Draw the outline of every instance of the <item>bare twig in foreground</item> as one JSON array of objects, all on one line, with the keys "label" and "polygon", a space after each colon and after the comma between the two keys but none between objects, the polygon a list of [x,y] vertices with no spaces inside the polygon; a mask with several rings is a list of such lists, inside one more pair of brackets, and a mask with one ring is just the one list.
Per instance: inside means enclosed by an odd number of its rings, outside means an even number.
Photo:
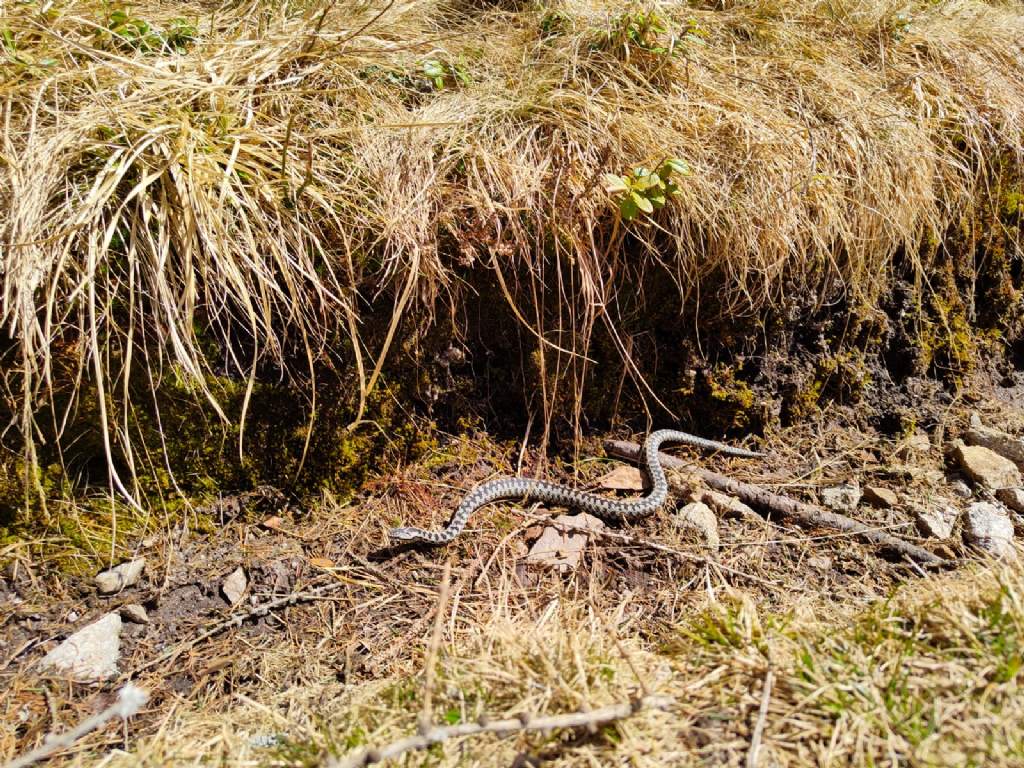
[{"label": "bare twig in foreground", "polygon": [[[759,486],[735,480],[660,452],[659,457],[663,466],[669,469],[685,469],[689,472],[697,475],[712,488],[734,496],[750,506],[771,512],[804,527],[825,527],[848,532],[890,551],[909,558],[917,563],[936,566],[950,563],[949,561],[927,550],[879,530],[868,527],[844,515],[827,511],[769,491]],[[605,442],[605,448],[610,454],[636,462],[640,454],[640,446],[630,441],[609,440]]]},{"label": "bare twig in foreground", "polygon": [[482,717],[478,722],[432,728],[421,734],[404,738],[379,748],[365,749],[347,758],[331,758],[326,764],[327,768],[357,768],[378,763],[384,760],[395,758],[409,751],[425,749],[449,739],[486,733],[507,733],[591,727],[625,718],[644,710],[667,710],[675,701],[669,697],[650,695],[633,701],[611,705],[590,711],[534,718],[524,714],[518,717],[492,721]]},{"label": "bare twig in foreground", "polygon": [[760,749],[770,701],[772,687],[774,680],[774,673],[770,668],[766,674],[758,716],[755,726],[747,759],[747,768],[757,768]]},{"label": "bare twig in foreground", "polygon": [[149,698],[148,692],[128,682],[119,692],[117,700],[106,709],[86,719],[73,729],[61,734],[49,734],[38,748],[6,764],[3,768],[23,768],[50,757],[59,750],[70,747],[79,739],[116,717],[127,718],[137,713]]}]

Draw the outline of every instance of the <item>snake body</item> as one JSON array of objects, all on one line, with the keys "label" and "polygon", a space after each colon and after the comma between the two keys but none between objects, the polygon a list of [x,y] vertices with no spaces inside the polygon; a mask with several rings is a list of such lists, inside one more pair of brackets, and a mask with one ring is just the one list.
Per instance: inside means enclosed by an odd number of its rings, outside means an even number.
[{"label": "snake body", "polygon": [[624,501],[606,497],[547,481],[516,477],[501,478],[481,484],[464,497],[445,529],[435,531],[412,527],[393,528],[388,535],[395,541],[416,541],[438,544],[449,543],[461,533],[474,511],[497,500],[514,499],[538,501],[557,506],[577,509],[604,519],[627,520],[648,516],[662,507],[668,496],[668,483],[658,456],[659,448],[666,442],[683,443],[705,450],[738,457],[755,458],[764,454],[730,446],[676,430],[659,430],[649,434],[643,445],[642,460],[651,481],[652,488],[648,495],[640,499]]}]

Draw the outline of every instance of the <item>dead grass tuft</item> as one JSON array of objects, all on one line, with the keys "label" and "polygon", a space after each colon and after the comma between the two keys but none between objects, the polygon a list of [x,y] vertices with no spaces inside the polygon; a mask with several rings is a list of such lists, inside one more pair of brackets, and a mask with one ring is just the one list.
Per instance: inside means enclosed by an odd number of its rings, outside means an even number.
[{"label": "dead grass tuft", "polygon": [[[710,9],[669,2],[627,8],[595,0],[498,6],[420,1],[369,6],[350,2],[186,6],[149,1],[122,8],[86,0],[6,3],[0,17],[3,66],[0,213],[8,403],[27,438],[51,420],[58,435],[75,412],[74,401],[53,397],[53,416],[40,407],[55,390],[91,381],[114,484],[131,498],[135,457],[129,425],[137,380],[152,388],[168,377],[184,380],[218,409],[217,375],[227,371],[253,382],[261,369],[311,376],[324,361],[355,373],[363,407],[408,316],[422,330],[440,309],[457,318],[469,264],[487,267],[548,358],[542,369],[575,377],[577,397],[593,330],[618,323],[617,295],[635,274],[658,271],[673,283],[680,307],[712,302],[719,314],[752,313],[808,293],[819,306],[844,293],[859,305],[873,306],[887,289],[896,260],[909,257],[926,283],[932,245],[967,209],[986,200],[1006,164],[1020,166],[1024,20],[1012,4],[957,0],[906,6],[882,0],[729,2]],[[599,177],[679,156],[691,169],[674,200],[653,218],[622,223]]]}]

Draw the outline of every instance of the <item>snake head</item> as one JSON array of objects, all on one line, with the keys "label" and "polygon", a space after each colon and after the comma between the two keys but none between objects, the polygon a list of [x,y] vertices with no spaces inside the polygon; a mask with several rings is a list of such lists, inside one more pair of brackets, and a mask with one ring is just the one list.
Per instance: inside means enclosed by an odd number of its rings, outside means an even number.
[{"label": "snake head", "polygon": [[410,527],[397,527],[399,528],[394,528],[389,531],[389,536],[392,540],[403,541],[415,540],[420,538],[421,533],[418,529]]}]

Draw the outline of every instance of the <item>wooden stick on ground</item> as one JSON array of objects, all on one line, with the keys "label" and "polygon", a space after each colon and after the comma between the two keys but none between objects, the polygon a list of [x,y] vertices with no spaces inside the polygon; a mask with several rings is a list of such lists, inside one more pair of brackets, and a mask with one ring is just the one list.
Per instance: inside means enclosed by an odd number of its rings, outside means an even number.
[{"label": "wooden stick on ground", "polygon": [[[949,564],[948,560],[920,547],[880,530],[871,528],[849,517],[773,493],[759,486],[738,481],[659,452],[660,463],[667,469],[685,470],[699,477],[708,485],[716,490],[735,496],[750,506],[768,513],[775,513],[783,519],[807,528],[824,527],[839,530],[853,534],[888,551],[907,557],[918,563],[926,565],[938,565]],[[639,460],[641,449],[639,445],[628,441],[610,440],[605,442],[605,449],[609,454],[634,462]]]},{"label": "wooden stick on ground", "polygon": [[328,759],[326,768],[358,768],[398,757],[408,751],[425,749],[449,739],[485,733],[506,734],[528,731],[545,731],[593,726],[626,718],[644,710],[667,710],[674,704],[673,699],[662,696],[648,695],[630,702],[615,704],[590,711],[540,717],[522,716],[492,721],[482,717],[478,722],[431,728],[425,733],[407,737],[378,748],[365,749],[347,757]]}]

